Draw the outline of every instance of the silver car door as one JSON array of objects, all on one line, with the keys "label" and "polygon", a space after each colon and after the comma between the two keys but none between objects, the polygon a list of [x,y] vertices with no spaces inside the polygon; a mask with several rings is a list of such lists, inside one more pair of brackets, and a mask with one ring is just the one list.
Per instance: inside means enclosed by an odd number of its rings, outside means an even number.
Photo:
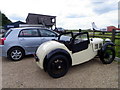
[{"label": "silver car door", "polygon": [[25,51],[27,51],[27,53],[32,54],[36,51],[37,47],[42,43],[41,40],[40,34],[39,33],[37,29],[25,29],[21,31],[19,36],[19,40],[20,44],[24,47]]}]

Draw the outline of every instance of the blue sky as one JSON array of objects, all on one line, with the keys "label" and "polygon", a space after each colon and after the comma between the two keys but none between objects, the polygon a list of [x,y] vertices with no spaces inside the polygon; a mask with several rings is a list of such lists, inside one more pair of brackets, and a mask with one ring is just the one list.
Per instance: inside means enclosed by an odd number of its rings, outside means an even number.
[{"label": "blue sky", "polygon": [[112,25],[117,26],[118,24],[118,1],[120,0],[2,0],[0,6],[1,12],[5,13],[8,17],[10,19],[13,21],[19,21],[17,20],[25,21],[26,17],[27,17],[28,13],[32,13],[50,15],[57,16],[57,25],[58,27],[62,27],[68,29],[79,29],[79,28],[83,29],[87,29],[91,28],[91,23],[94,21],[99,28],[104,28],[104,27]]}]

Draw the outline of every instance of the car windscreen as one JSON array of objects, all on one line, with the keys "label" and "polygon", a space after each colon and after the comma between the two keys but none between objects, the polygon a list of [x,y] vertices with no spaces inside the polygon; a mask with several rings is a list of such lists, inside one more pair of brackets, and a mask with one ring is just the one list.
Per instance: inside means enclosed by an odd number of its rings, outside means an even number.
[{"label": "car windscreen", "polygon": [[6,38],[12,31],[11,29],[9,30],[2,35],[2,38]]},{"label": "car windscreen", "polygon": [[72,32],[66,32],[64,33],[59,34],[58,38],[58,42],[59,40],[70,41],[71,38],[72,40],[73,34]]}]

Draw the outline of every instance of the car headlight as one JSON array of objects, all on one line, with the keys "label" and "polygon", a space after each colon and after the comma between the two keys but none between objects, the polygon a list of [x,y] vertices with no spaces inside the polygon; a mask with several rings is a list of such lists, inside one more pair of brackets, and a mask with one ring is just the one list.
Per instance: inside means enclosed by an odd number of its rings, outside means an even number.
[{"label": "car headlight", "polygon": [[105,42],[111,42],[111,41],[108,37],[107,39],[106,37]]}]

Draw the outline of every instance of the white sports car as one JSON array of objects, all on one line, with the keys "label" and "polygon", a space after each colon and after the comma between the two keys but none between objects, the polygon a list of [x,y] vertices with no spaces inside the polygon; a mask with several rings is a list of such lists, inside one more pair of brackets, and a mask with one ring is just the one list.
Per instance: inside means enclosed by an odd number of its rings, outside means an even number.
[{"label": "white sports car", "polygon": [[[43,69],[48,72],[49,75],[54,78],[58,78],[64,76],[67,72],[70,67],[71,66],[79,64],[86,62],[90,60],[96,56],[98,55],[99,56],[102,63],[107,64],[111,64],[115,57],[115,51],[113,47],[115,45],[110,41],[103,44],[103,39],[99,38],[94,38],[90,39],[88,33],[89,32],[81,32],[74,35],[72,32],[68,32],[60,35],[59,36],[58,40],[54,40],[46,42],[40,45],[36,52],[35,56],[36,62],[41,69]],[[62,35],[66,35],[64,34],[71,34],[71,39],[67,41],[64,41],[60,39]]]}]

